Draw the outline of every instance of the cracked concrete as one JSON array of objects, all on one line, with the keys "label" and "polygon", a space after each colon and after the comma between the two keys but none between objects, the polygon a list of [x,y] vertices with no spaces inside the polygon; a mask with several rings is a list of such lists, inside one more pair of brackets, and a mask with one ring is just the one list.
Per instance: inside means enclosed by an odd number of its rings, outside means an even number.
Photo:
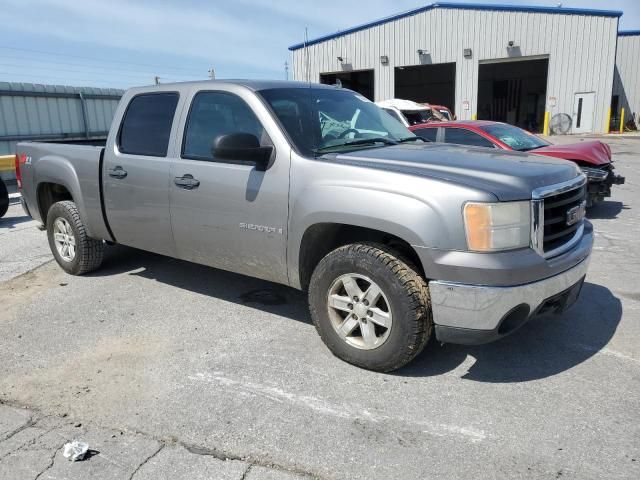
[{"label": "cracked concrete", "polygon": [[[45,417],[31,411],[0,404],[0,424],[6,432],[0,441],[0,480],[73,480],[98,479],[123,480],[225,480],[294,480],[313,477],[304,476],[264,466],[256,466],[254,474],[251,463],[226,457],[210,450],[193,446],[186,447],[172,440],[161,441],[142,434],[87,425],[65,418]],[[62,454],[64,444],[76,439],[88,442],[90,449],[85,461],[69,462]],[[7,431],[8,426],[15,427]]]},{"label": "cracked concrete", "polygon": [[[68,277],[52,262],[33,269],[20,255],[36,260],[33,241],[46,246],[46,235],[29,229],[0,237],[0,282],[5,271],[11,279],[0,285],[0,404],[0,468],[0,479],[88,479],[192,478],[192,464],[223,478],[251,480],[288,480],[305,478],[378,480],[440,478],[581,479],[640,479],[640,396],[640,222],[636,221],[640,200],[640,142],[611,139],[618,171],[627,177],[627,184],[614,187],[614,197],[589,212],[597,236],[590,270],[579,302],[562,316],[536,319],[500,342],[476,347],[431,344],[411,365],[389,376],[364,371],[335,359],[322,344],[309,320],[305,295],[291,289],[123,247],[109,247],[102,270],[84,277]],[[58,449],[63,443],[77,438],[87,440],[96,453],[84,462],[68,463]],[[286,301],[281,305],[246,304],[241,294],[257,290],[274,292]],[[28,223],[15,212],[0,222],[0,231]]]}]

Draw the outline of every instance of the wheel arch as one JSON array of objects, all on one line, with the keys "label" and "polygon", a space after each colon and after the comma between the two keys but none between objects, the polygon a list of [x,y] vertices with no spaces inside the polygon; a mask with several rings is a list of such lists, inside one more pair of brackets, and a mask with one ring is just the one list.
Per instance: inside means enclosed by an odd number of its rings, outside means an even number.
[{"label": "wheel arch", "polygon": [[70,190],[64,184],[46,181],[48,182],[41,182],[37,185],[36,194],[38,212],[44,224],[46,224],[48,212],[53,205],[58,202],[67,200],[75,202],[74,198]]},{"label": "wheel arch", "polygon": [[311,276],[315,268],[322,258],[335,249],[345,245],[361,242],[370,242],[384,245],[403,259],[417,268],[419,273],[424,277],[425,273],[420,258],[410,242],[393,233],[353,224],[328,222],[320,222],[309,226],[304,232],[299,246],[293,275],[291,279],[294,287],[307,290]]},{"label": "wheel arch", "polygon": [[48,212],[52,205],[58,201],[68,200],[73,201],[77,208],[81,219],[89,236],[93,237],[96,232],[94,230],[100,231],[99,224],[91,222],[92,218],[88,215],[86,201],[95,202],[94,197],[100,204],[99,185],[99,179],[97,173],[94,179],[85,179],[81,182],[75,167],[69,159],[56,155],[45,155],[34,163],[34,170],[33,174],[34,182],[36,212],[43,224],[46,224]]}]

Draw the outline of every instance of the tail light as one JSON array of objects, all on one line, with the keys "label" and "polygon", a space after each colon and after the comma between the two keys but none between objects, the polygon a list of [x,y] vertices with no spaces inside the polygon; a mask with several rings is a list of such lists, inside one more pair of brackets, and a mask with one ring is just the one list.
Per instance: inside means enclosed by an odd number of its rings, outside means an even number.
[{"label": "tail light", "polygon": [[22,189],[22,177],[20,167],[20,165],[26,163],[26,154],[21,153],[17,153],[15,157],[15,170],[18,189]]}]

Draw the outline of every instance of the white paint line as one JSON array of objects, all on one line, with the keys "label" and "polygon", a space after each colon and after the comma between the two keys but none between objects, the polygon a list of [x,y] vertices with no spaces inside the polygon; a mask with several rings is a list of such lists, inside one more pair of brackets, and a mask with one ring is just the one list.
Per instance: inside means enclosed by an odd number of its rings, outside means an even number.
[{"label": "white paint line", "polygon": [[379,412],[372,412],[359,405],[337,405],[316,397],[292,393],[279,388],[249,381],[242,381],[229,378],[218,372],[210,373],[199,373],[187,377],[193,381],[211,383],[234,391],[242,395],[248,395],[259,396],[278,403],[287,403],[309,409],[324,415],[346,419],[357,419],[372,423],[377,423],[384,421],[399,423],[404,423],[410,426],[422,428],[424,433],[439,436],[452,436],[464,439],[473,443],[481,442],[489,436],[482,430],[470,427],[438,423],[433,423],[386,415]]},{"label": "white paint line", "polygon": [[614,350],[607,348],[602,348],[592,347],[587,345],[581,344],[573,344],[577,347],[598,354],[615,357],[621,359],[633,362],[633,363],[640,364],[640,359],[635,358]]}]

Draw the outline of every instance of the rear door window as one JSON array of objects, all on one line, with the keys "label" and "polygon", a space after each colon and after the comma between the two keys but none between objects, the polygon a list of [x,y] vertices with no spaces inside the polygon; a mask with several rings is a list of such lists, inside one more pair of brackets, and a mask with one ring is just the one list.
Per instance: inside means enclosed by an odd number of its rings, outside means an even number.
[{"label": "rear door window", "polygon": [[120,152],[128,154],[165,157],[167,153],[171,129],[179,97],[178,93],[173,92],[136,95],[129,103],[122,122],[118,138],[118,147]]},{"label": "rear door window", "polygon": [[471,131],[465,129],[449,127],[444,129],[445,130],[444,137],[444,142],[448,143],[465,145],[474,146],[494,148],[494,144],[485,138]]},{"label": "rear door window", "polygon": [[437,138],[438,128],[420,128],[422,129],[417,129],[413,130],[413,133],[417,136],[425,139],[432,142],[436,142]]}]

